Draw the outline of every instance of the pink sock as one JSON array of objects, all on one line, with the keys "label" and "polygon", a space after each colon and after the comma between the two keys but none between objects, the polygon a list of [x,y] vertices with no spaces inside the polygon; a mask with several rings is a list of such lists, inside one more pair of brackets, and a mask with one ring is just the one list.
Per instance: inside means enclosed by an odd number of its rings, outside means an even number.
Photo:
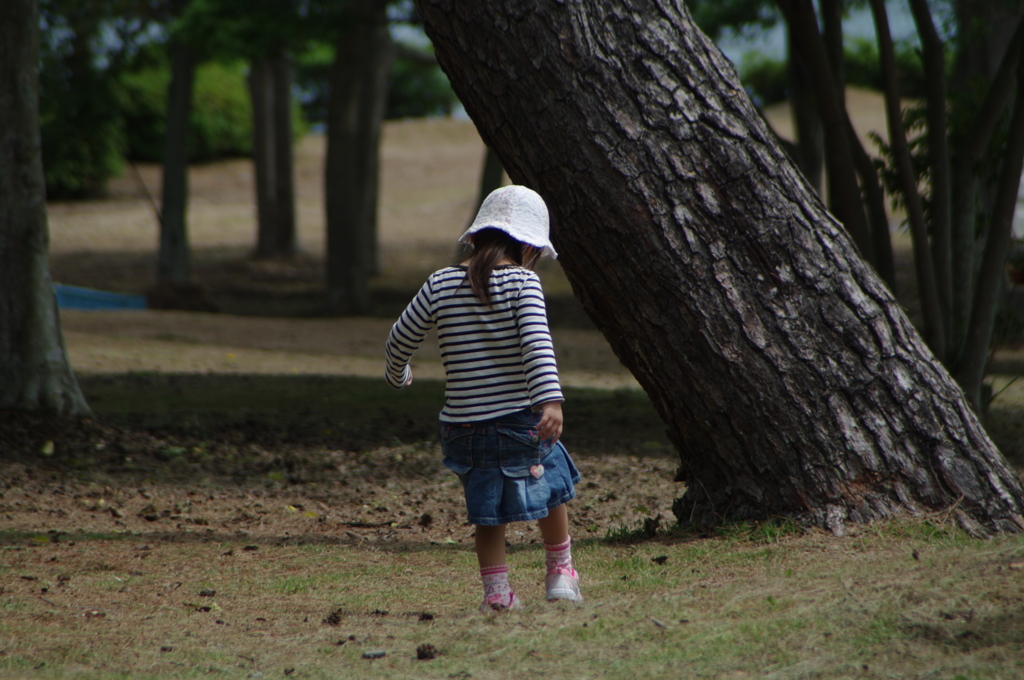
[{"label": "pink sock", "polygon": [[507,565],[499,565],[501,566],[484,567],[480,569],[484,590],[484,598],[487,603],[499,603],[506,606],[510,604],[512,598],[513,592],[508,579],[508,569]]},{"label": "pink sock", "polygon": [[562,543],[558,544],[544,544],[546,559],[547,573],[550,574],[561,572],[575,577],[575,572],[573,568],[571,552],[571,538]]}]

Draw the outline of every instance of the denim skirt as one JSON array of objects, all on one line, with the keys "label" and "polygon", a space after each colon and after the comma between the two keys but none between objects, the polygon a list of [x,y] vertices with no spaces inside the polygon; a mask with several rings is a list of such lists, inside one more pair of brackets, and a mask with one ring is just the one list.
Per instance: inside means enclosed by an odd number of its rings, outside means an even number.
[{"label": "denim skirt", "polygon": [[526,409],[493,420],[465,423],[441,423],[443,463],[458,476],[464,488],[469,522],[476,525],[499,525],[511,522],[535,520],[546,517],[549,511],[575,497],[574,485],[580,481],[580,475],[563,444],[540,439],[536,432],[541,415]]}]

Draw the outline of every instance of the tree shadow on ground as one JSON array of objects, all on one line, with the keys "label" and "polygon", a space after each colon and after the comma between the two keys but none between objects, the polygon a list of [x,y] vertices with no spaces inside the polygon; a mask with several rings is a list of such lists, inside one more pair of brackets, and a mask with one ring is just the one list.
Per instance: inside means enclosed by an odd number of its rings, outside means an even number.
[{"label": "tree shadow on ground", "polygon": [[925,640],[953,652],[967,652],[992,647],[1024,644],[1024,610],[1019,609],[988,616],[975,616],[973,610],[964,612],[959,611],[938,613],[936,622],[907,622],[902,626],[908,637]]},{"label": "tree shadow on ground", "polygon": [[[391,480],[413,480],[443,471],[438,450],[438,412],[443,401],[444,384],[438,381],[421,380],[418,390],[396,391],[377,378],[203,374],[119,374],[80,377],[81,386],[95,413],[91,418],[71,419],[14,411],[0,411],[0,462],[21,465],[35,479],[94,479],[101,484],[148,486],[139,480],[149,479],[159,483],[194,485],[199,481],[241,491],[266,484],[295,485],[362,482],[384,485]],[[664,427],[643,392],[568,389],[565,413],[572,430],[562,438],[572,454],[654,457],[673,461],[676,454],[664,434]]]},{"label": "tree shadow on ground", "polygon": [[[173,436],[295,444],[351,451],[418,442],[438,441],[438,414],[444,401],[444,385],[442,381],[418,380],[416,390],[396,391],[380,379],[336,376],[298,376],[199,374],[118,374],[80,377],[81,386],[98,419],[111,425]],[[646,395],[639,391],[566,388],[565,414],[567,426],[564,443],[574,452],[666,456],[675,455],[664,433],[665,428]]]}]

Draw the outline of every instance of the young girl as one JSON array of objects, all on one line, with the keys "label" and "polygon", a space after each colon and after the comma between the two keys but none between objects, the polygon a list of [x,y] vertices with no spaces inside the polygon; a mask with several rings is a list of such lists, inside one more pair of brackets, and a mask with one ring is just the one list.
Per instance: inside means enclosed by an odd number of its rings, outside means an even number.
[{"label": "young girl", "polygon": [[509,584],[505,548],[505,526],[508,522],[537,520],[545,546],[547,600],[581,601],[577,572],[573,569],[565,503],[574,497],[579,475],[564,446],[558,441],[562,431],[561,392],[539,277],[531,270],[541,254],[558,257],[548,238],[549,222],[547,207],[538,193],[519,185],[494,190],[484,201],[474,222],[459,241],[473,245],[472,256],[461,265],[442,269],[431,275],[391,330],[386,346],[387,382],[398,389],[413,382],[409,361],[429,330],[436,323],[446,376],[446,401],[440,416],[444,464],[459,476],[464,489],[469,522],[476,525],[475,543],[484,589],[481,611],[521,608],[520,601]]}]

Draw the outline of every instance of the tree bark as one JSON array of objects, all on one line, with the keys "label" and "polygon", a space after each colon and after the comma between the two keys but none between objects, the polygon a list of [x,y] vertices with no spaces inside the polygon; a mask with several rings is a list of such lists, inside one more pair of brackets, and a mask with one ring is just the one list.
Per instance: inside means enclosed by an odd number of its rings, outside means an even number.
[{"label": "tree bark", "polygon": [[67,358],[53,286],[48,269],[49,243],[39,121],[39,6],[36,0],[9,0],[0,14],[0,409],[43,410],[69,415],[86,415],[89,410]]},{"label": "tree bark", "polygon": [[191,49],[180,40],[172,38],[170,42],[171,77],[168,92],[162,191],[161,220],[158,261],[158,284],[188,284],[191,278],[190,250],[187,231],[188,177],[188,134],[195,66],[195,58]]},{"label": "tree bark", "polygon": [[577,298],[651,398],[679,451],[687,490],[673,508],[681,522],[789,515],[841,532],[845,523],[948,508],[974,531],[1023,529],[1024,490],[986,435],[956,384],[927,349],[888,290],[858,256],[850,237],[823,207],[776,144],[741,87],[733,68],[674,0],[477,0],[416,0],[439,61],[487,145],[495,149],[513,181],[539,190],[552,211],[552,237]]},{"label": "tree bark", "polygon": [[338,314],[366,314],[370,309],[369,276],[377,267],[377,201],[378,195],[380,130],[386,104],[388,71],[392,60],[393,47],[387,27],[386,4],[383,0],[365,0],[354,5],[351,29],[339,35],[330,78],[330,98],[328,106],[328,135],[325,180],[327,234],[327,311]]}]

